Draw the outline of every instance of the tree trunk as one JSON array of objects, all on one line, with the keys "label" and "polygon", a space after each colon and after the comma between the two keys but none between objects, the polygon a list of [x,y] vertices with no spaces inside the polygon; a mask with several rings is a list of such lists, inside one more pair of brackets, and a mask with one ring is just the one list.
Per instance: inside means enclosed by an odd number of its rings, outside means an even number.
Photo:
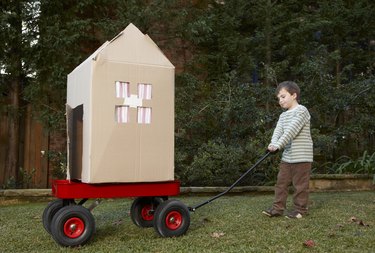
[{"label": "tree trunk", "polygon": [[[265,36],[266,52],[265,75],[265,84],[268,89],[270,86],[270,80],[269,71],[271,66],[272,58],[271,38],[272,36],[272,21],[271,19],[273,3],[272,4],[271,0],[267,0],[266,10],[265,23]],[[267,99],[266,104],[266,112],[269,113],[270,107],[270,99]]]},{"label": "tree trunk", "polygon": [[20,137],[19,133],[20,129],[20,99],[22,76],[22,24],[21,13],[22,9],[20,2],[16,2],[12,11],[14,13],[9,20],[9,24],[12,31],[9,46],[10,57],[9,66],[9,93],[8,122],[8,148],[5,166],[5,180],[9,180],[13,179],[16,183],[18,178],[19,154],[19,149]]},{"label": "tree trunk", "polygon": [[5,179],[7,180],[14,179],[16,183],[18,178],[19,154],[19,110],[20,98],[19,100],[20,94],[20,82],[19,78],[16,78],[11,81],[10,87],[11,86],[9,97],[10,97],[10,103],[8,117],[8,149],[6,161],[5,166]]}]

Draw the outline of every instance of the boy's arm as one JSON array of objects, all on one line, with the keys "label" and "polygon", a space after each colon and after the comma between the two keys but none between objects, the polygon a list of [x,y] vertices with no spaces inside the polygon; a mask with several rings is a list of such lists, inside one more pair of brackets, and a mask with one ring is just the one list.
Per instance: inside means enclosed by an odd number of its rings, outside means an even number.
[{"label": "boy's arm", "polygon": [[308,111],[306,111],[308,110],[297,113],[293,118],[288,128],[283,130],[285,131],[283,133],[280,137],[275,144],[271,144],[274,146],[278,149],[282,149],[296,137],[299,133],[305,124],[309,121],[310,117]]},{"label": "boy's arm", "polygon": [[283,130],[281,122],[281,114],[279,118],[279,119],[275,128],[271,139],[271,143],[270,145],[276,144],[279,139],[282,135],[283,134]]},{"label": "boy's arm", "polygon": [[273,133],[271,140],[271,142],[268,147],[268,150],[272,152],[276,151],[278,148],[275,146],[278,140],[283,133],[283,129],[282,127],[281,120],[282,116],[280,115],[279,119]]}]

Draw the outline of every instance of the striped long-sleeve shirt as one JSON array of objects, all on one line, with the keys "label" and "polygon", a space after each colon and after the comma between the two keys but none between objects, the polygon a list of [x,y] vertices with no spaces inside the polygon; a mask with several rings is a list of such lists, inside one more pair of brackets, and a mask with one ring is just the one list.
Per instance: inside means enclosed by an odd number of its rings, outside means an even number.
[{"label": "striped long-sleeve shirt", "polygon": [[282,161],[289,163],[309,162],[313,162],[313,144],[310,131],[310,119],[311,117],[306,107],[300,105],[290,110],[283,112],[280,116],[275,129],[272,137],[271,144],[280,150],[284,149],[282,156]]}]

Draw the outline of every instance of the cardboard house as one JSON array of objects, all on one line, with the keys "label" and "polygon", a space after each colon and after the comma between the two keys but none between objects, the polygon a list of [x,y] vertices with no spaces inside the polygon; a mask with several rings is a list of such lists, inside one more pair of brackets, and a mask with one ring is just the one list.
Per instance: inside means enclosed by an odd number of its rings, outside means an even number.
[{"label": "cardboard house", "polygon": [[76,179],[86,183],[154,182],[174,180],[174,67],[153,41],[131,23],[123,31],[110,41],[105,43],[68,75],[67,86],[67,121],[68,143],[68,179]]}]

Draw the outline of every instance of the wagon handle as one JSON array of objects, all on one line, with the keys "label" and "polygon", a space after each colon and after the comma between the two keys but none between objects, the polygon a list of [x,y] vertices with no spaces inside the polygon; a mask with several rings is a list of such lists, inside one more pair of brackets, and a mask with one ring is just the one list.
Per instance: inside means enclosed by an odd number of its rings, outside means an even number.
[{"label": "wagon handle", "polygon": [[264,160],[271,154],[274,154],[278,151],[271,152],[267,150],[265,154],[251,167],[239,178],[226,190],[223,192],[201,203],[192,207],[188,207],[189,211],[195,212],[196,210],[197,209],[213,201],[227,193],[231,190],[245,177],[254,169]]}]

